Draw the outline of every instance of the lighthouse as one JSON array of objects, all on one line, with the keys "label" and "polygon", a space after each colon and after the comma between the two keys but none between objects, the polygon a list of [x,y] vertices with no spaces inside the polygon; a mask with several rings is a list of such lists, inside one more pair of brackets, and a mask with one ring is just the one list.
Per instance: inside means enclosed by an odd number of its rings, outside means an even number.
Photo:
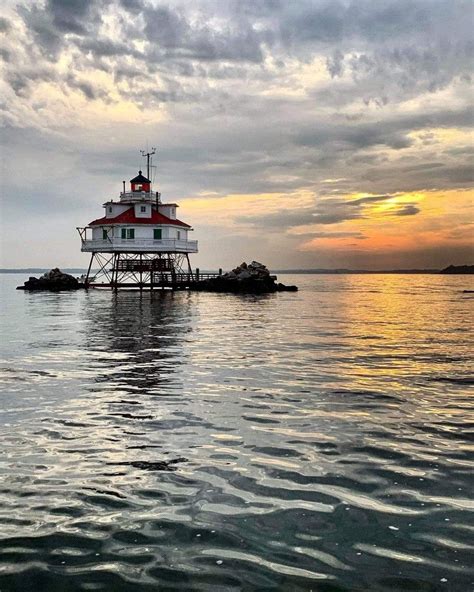
[{"label": "lighthouse", "polygon": [[81,251],[92,253],[85,282],[88,287],[117,288],[180,288],[188,286],[194,279],[188,254],[198,252],[197,240],[189,240],[189,233],[193,230],[190,225],[180,220],[177,216],[178,203],[162,203],[160,193],[152,190],[152,184],[149,178],[149,153],[146,177],[141,170],[132,178],[128,190],[123,180],[123,189],[116,202],[112,199],[102,204],[105,211],[103,216],[78,229],[81,240]]}]

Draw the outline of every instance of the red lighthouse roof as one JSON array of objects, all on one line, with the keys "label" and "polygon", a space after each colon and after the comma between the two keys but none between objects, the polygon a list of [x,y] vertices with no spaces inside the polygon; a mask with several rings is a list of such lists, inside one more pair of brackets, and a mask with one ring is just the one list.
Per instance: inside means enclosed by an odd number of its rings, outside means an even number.
[{"label": "red lighthouse roof", "polygon": [[162,224],[167,225],[181,226],[187,228],[191,228],[191,226],[177,219],[172,219],[155,210],[152,211],[152,215],[148,218],[136,217],[134,207],[132,207],[113,218],[102,217],[91,222],[89,226],[99,225],[122,224],[128,224],[139,225],[149,224],[158,225]]}]

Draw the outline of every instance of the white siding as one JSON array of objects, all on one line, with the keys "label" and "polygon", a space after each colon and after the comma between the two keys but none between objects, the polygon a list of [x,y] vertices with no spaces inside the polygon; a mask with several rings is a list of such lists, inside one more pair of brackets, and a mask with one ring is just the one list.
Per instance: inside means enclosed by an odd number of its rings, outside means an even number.
[{"label": "white siding", "polygon": [[176,219],[176,208],[177,208],[176,204],[160,204],[158,207],[160,213],[171,219]]},{"label": "white siding", "polygon": [[188,229],[171,227],[166,225],[161,226],[157,225],[152,226],[137,224],[127,224],[108,226],[105,223],[104,226],[92,226],[92,240],[103,240],[103,228],[107,229],[110,238],[121,238],[121,228],[134,228],[135,232],[135,239],[143,238],[154,239],[154,228],[161,228],[162,232],[162,239],[178,239],[178,232],[180,232],[180,240],[188,240]]},{"label": "white siding", "polygon": [[151,204],[135,204],[134,209],[135,207],[135,216],[138,218],[150,218],[152,214]]},{"label": "white siding", "polygon": [[153,238],[153,234],[152,227],[147,226],[135,225],[137,226],[130,225],[129,228],[135,228],[135,237],[136,239],[145,238]]},{"label": "white siding", "polygon": [[109,218],[113,218],[117,216],[127,210],[130,206],[128,205],[116,203],[108,203],[103,207],[105,207],[106,217]]},{"label": "white siding", "polygon": [[[93,227],[92,232],[92,239],[95,240],[102,240],[103,238],[103,228],[101,227]],[[108,229],[109,236],[111,236],[111,230]]]}]

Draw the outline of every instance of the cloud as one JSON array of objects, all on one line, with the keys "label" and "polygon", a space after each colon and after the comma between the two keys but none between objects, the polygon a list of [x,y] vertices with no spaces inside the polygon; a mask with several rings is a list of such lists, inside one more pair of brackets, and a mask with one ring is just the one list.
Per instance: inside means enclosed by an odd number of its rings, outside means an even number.
[{"label": "cloud", "polygon": [[[44,171],[55,157],[38,147],[53,143],[62,165],[75,177],[79,168],[88,171],[81,179],[83,204],[101,187],[105,189],[139,166],[138,150],[146,140],[157,145],[157,184],[170,199],[195,198],[200,195],[282,194],[281,212],[271,208],[237,213],[233,223],[276,230],[318,228],[320,233],[357,232],[374,217],[398,225],[421,224],[436,206],[428,197],[421,214],[417,198],[401,204],[390,198],[408,192],[449,191],[473,186],[469,131],[473,127],[471,70],[474,48],[468,15],[472,8],[466,0],[297,0],[231,0],[219,3],[212,0],[113,0],[19,0],[0,19],[5,64],[1,88],[0,115],[14,158],[26,160],[32,184],[44,185]],[[62,172],[54,168],[51,180],[63,184]],[[298,195],[318,196],[312,200],[299,200]],[[34,210],[24,202],[25,214]]]},{"label": "cloud", "polygon": [[12,27],[11,23],[8,19],[4,17],[0,17],[0,33],[5,33],[11,31]]},{"label": "cloud", "polygon": [[91,100],[95,100],[102,97],[106,97],[106,93],[98,87],[87,81],[78,79],[78,78],[71,74],[69,74],[66,80],[69,87],[73,89],[77,89],[81,91],[87,99]]},{"label": "cloud", "polygon": [[364,240],[368,237],[359,231],[337,231],[333,232],[319,231],[312,231],[314,232],[294,233],[290,233],[290,236],[301,239],[307,238],[311,238],[312,240],[321,239],[337,240],[343,238],[352,238],[360,240]]},{"label": "cloud", "polygon": [[360,219],[365,217],[365,210],[370,204],[383,202],[392,199],[393,195],[378,195],[376,196],[367,196],[355,199],[331,198],[319,199],[313,208],[305,208],[290,212],[283,210],[268,214],[264,214],[255,216],[239,216],[238,222],[244,223],[266,228],[281,228],[285,229],[310,225],[329,225],[338,224],[350,220]]},{"label": "cloud", "polygon": [[421,210],[416,205],[412,204],[407,204],[402,207],[395,212],[396,217],[397,216],[410,216],[418,214]]},{"label": "cloud", "polygon": [[44,6],[37,4],[27,5],[23,4],[18,7],[18,12],[22,16],[24,23],[35,39],[36,47],[49,59],[55,59],[67,41],[65,37],[72,34],[79,36],[94,35],[101,23],[101,2],[94,0],[47,0]]},{"label": "cloud", "polygon": [[394,197],[391,195],[376,195],[374,196],[367,196],[348,201],[346,204],[353,207],[357,207],[366,204],[381,202],[386,201]]},{"label": "cloud", "polygon": [[[289,83],[288,65],[309,63],[316,58],[323,59],[332,78],[344,80],[340,85],[306,89],[319,103],[347,105],[356,101],[367,106],[383,107],[389,102],[446,87],[456,78],[469,76],[474,50],[469,29],[465,22],[466,2],[458,0],[447,5],[436,1],[394,0],[337,2],[301,0],[297,4],[274,1],[217,3],[200,0],[195,7],[184,1],[170,5],[139,0],[126,0],[112,3],[101,0],[48,0],[44,3],[21,3],[17,9],[26,32],[24,50],[35,63],[40,59],[56,62],[61,54],[70,59],[77,70],[97,69],[109,72],[122,85],[117,89],[121,97],[136,101],[137,97],[125,83],[124,70],[144,72],[143,82],[148,81],[148,91],[159,81],[160,91],[168,96],[177,94],[165,87],[184,75],[191,79],[185,85],[199,88],[184,88],[180,95],[198,97],[210,102],[213,94],[218,102],[230,97],[207,84],[212,78],[257,81],[281,76],[281,82]],[[411,145],[411,140],[400,130],[392,129],[388,135],[366,125],[348,127],[346,133],[334,139],[349,148],[385,145],[393,149],[402,149]],[[316,140],[303,133],[298,140],[304,145],[313,145]],[[144,91],[142,106],[154,101],[152,93]],[[445,30],[450,26],[457,29],[456,39],[451,38]],[[18,69],[18,61],[11,67]]]}]

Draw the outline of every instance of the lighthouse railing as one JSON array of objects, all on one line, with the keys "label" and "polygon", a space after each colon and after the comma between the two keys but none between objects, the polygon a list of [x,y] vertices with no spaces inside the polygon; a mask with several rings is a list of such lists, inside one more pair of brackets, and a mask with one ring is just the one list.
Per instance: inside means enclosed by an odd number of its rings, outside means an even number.
[{"label": "lighthouse railing", "polygon": [[151,201],[161,203],[160,194],[159,192],[153,191],[148,192],[142,191],[130,191],[126,192],[120,192],[120,200],[124,202],[138,202]]},{"label": "lighthouse railing", "polygon": [[167,251],[198,252],[198,241],[193,241],[178,239],[140,239],[142,238],[133,239],[111,238],[110,237],[105,240],[82,239],[82,251],[108,251],[112,250],[117,251],[124,251],[133,250],[146,252],[147,251]]}]

